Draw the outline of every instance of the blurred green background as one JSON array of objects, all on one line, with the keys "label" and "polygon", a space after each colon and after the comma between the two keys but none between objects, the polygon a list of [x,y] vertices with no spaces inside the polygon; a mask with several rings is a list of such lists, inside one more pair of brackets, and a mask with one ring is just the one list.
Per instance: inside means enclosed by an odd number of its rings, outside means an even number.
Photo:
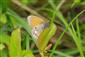
[{"label": "blurred green background", "polygon": [[[0,0],[0,57],[85,57],[85,0]],[[31,27],[27,22],[27,17],[30,15],[34,15],[41,18],[41,19],[45,19],[49,21],[50,26],[46,29],[44,31],[40,36],[40,37],[37,42],[31,33]],[[51,43],[51,47],[50,45]]]}]

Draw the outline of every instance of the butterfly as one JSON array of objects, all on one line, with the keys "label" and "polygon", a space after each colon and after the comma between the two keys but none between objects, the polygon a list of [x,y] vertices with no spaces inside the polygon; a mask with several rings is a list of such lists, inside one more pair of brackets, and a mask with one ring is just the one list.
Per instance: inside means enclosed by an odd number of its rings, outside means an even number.
[{"label": "butterfly", "polygon": [[31,15],[27,17],[28,22],[32,29],[32,32],[31,30],[32,35],[35,39],[39,39],[38,38],[41,33],[42,31],[43,33],[43,30],[49,26],[49,22],[45,20],[40,17],[32,15]]},{"label": "butterfly", "polygon": [[47,50],[51,48],[52,44],[47,45],[49,44],[48,43],[51,37],[55,34],[56,30],[56,26],[53,22],[50,26],[50,21],[47,20],[37,16],[31,15],[27,17],[28,23],[32,29],[31,32],[32,35],[35,40],[38,40],[34,42],[36,43],[36,45],[41,53],[43,50]]}]

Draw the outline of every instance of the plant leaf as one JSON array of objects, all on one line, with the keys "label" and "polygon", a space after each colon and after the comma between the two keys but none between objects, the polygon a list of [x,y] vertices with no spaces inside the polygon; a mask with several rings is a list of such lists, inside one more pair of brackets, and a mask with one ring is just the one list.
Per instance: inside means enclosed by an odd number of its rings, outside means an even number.
[{"label": "plant leaf", "polygon": [[4,24],[7,22],[6,15],[4,14],[0,14],[0,22]]},{"label": "plant leaf", "polygon": [[6,34],[0,31],[0,42],[5,44],[9,45],[10,38],[11,37]]},{"label": "plant leaf", "polygon": [[37,45],[40,51],[44,51],[46,47],[46,46],[48,43],[50,39],[54,34],[56,30],[56,28],[55,24],[52,23],[50,27],[44,30],[39,37],[37,41]]},{"label": "plant leaf", "polygon": [[8,54],[6,49],[2,49],[4,50],[0,50],[0,57],[8,57]]},{"label": "plant leaf", "polygon": [[22,57],[34,57],[34,56],[31,50],[23,50],[22,53],[23,54]]},{"label": "plant leaf", "polygon": [[13,31],[10,39],[9,52],[10,57],[22,57],[20,56],[21,54],[21,37],[20,28],[17,29]]}]

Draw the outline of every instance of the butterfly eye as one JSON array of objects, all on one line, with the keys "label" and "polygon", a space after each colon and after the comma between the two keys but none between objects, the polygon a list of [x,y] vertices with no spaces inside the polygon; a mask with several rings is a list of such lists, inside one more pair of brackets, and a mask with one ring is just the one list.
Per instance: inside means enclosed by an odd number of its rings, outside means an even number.
[{"label": "butterfly eye", "polygon": [[38,31],[38,27],[35,27],[35,30]]},{"label": "butterfly eye", "polygon": [[37,27],[34,28],[37,29]]}]

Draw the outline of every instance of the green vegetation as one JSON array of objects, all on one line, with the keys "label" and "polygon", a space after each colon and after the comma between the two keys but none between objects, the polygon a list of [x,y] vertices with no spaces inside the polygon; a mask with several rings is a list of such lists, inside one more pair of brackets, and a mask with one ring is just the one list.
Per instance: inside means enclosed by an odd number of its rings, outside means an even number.
[{"label": "green vegetation", "polygon": [[[0,57],[85,57],[85,1],[83,0],[50,0],[0,0]],[[34,15],[40,17],[41,19],[45,19],[49,21],[49,27],[43,30],[43,31],[40,35],[37,41],[33,36],[31,32],[32,30],[31,26],[28,24],[27,19],[27,17],[30,15]]]}]

